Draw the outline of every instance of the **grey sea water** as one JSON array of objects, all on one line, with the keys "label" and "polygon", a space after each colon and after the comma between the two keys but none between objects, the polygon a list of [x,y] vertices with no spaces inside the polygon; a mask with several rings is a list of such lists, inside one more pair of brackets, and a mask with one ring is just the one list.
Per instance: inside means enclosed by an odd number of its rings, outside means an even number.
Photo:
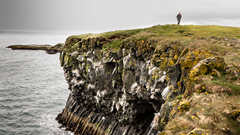
[{"label": "grey sea water", "polygon": [[63,128],[59,128],[60,126],[55,120],[55,118],[64,108],[69,92],[68,87],[63,74],[63,71],[59,63],[59,54],[50,55],[45,53],[44,51],[14,50],[4,48],[10,45],[21,44],[47,44],[54,45],[58,43],[63,43],[70,34],[57,34],[53,33],[49,34],[43,33],[26,33],[16,32],[18,33],[1,32],[0,35],[0,135],[13,135],[17,134],[41,135],[67,135],[72,133],[67,131]]}]

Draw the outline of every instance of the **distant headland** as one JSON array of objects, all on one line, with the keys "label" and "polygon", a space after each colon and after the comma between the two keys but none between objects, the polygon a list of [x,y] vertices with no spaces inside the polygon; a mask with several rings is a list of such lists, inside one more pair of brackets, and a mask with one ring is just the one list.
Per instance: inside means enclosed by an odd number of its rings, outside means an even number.
[{"label": "distant headland", "polygon": [[50,54],[54,54],[59,53],[63,48],[64,43],[63,45],[63,43],[59,43],[53,46],[51,45],[39,45],[35,44],[23,45],[11,45],[5,48],[11,48],[13,50],[45,50],[46,52],[46,53]]}]

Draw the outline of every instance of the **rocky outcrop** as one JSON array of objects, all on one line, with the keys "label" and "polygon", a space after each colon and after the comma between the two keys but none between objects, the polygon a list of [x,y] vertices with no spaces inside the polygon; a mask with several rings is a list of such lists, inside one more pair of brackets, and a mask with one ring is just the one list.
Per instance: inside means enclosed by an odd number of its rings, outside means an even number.
[{"label": "rocky outcrop", "polygon": [[5,48],[11,48],[13,50],[44,50],[47,52],[45,53],[51,54],[55,54],[60,52],[63,48],[63,44],[61,43],[57,44],[55,46],[49,45],[38,45],[34,44],[28,45],[11,45]]},{"label": "rocky outcrop", "polygon": [[[108,125],[101,126],[101,124],[98,126],[104,131],[113,126],[114,130],[108,133],[124,134],[136,133],[142,134],[146,132],[154,116],[154,113],[158,111],[164,101],[161,97],[161,93],[160,88],[156,93],[153,87],[164,88],[166,87],[165,75],[163,71],[155,81],[153,74],[157,70],[155,66],[150,64],[150,59],[140,54],[137,57],[135,50],[126,50],[122,45],[122,49],[114,52],[105,53],[101,53],[101,49],[102,44],[101,40],[105,40],[101,38],[91,38],[87,39],[84,39],[78,43],[81,49],[73,52],[68,52],[65,50],[61,53],[60,60],[65,72],[65,76],[72,94],[71,97],[81,108],[84,107],[89,111],[94,113],[93,118],[97,114],[105,118],[104,121],[110,121]],[[57,119],[61,119],[65,112],[63,112]],[[115,122],[118,126],[114,127],[114,125],[111,121]],[[153,54],[153,50],[149,49],[149,52]],[[86,115],[85,119],[92,116]],[[100,123],[97,121],[96,125]],[[149,67],[152,69],[149,71]],[[81,134],[81,132],[75,132]]]},{"label": "rocky outcrop", "polygon": [[57,116],[56,120],[61,123],[76,134],[112,134],[116,135],[129,134],[145,134],[147,135],[161,133],[169,120],[177,113],[187,109],[190,100],[183,101],[179,103],[174,102],[175,97],[183,94],[187,97],[193,93],[191,84],[197,81],[200,75],[216,74],[217,69],[224,69],[225,64],[223,59],[208,51],[192,51],[188,48],[184,48],[179,42],[172,42],[169,44],[162,44],[155,47],[157,43],[149,40],[133,39],[119,43],[120,48],[113,50],[103,50],[103,47],[106,43],[114,41],[109,41],[103,37],[97,37],[77,38],[69,37],[66,42],[63,50],[60,54],[60,63],[64,70],[64,75],[69,86],[70,94],[64,110]]}]

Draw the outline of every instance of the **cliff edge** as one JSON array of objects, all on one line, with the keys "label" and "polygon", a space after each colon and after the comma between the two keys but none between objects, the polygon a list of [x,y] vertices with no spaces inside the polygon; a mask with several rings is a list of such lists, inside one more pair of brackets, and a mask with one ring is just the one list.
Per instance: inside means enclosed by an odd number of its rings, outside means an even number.
[{"label": "cliff edge", "polygon": [[69,86],[70,94],[65,107],[62,112],[57,116],[56,120],[64,126],[76,134],[94,134],[119,135],[142,134],[148,135],[157,134],[171,135],[172,134],[240,134],[239,125],[240,127],[240,82],[239,78],[240,72],[240,34],[240,28],[217,26],[198,26],[190,25],[186,26],[172,25],[158,25],[150,28],[109,32],[98,34],[90,34],[71,36],[67,38],[63,49],[60,55],[60,62],[64,71],[64,75]]}]

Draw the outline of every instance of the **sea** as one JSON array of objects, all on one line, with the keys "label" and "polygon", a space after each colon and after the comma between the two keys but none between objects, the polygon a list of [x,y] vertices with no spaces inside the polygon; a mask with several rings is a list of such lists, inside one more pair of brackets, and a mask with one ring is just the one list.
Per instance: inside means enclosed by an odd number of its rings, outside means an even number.
[{"label": "sea", "polygon": [[62,128],[55,119],[58,114],[61,113],[65,106],[68,96],[70,92],[67,85],[62,67],[60,67],[59,54],[46,54],[45,51],[37,50],[12,50],[5,47],[12,45],[45,44],[54,45],[58,43],[64,43],[67,37],[74,34],[69,33],[47,32],[9,32],[0,32],[0,135],[71,135],[73,133]]}]

